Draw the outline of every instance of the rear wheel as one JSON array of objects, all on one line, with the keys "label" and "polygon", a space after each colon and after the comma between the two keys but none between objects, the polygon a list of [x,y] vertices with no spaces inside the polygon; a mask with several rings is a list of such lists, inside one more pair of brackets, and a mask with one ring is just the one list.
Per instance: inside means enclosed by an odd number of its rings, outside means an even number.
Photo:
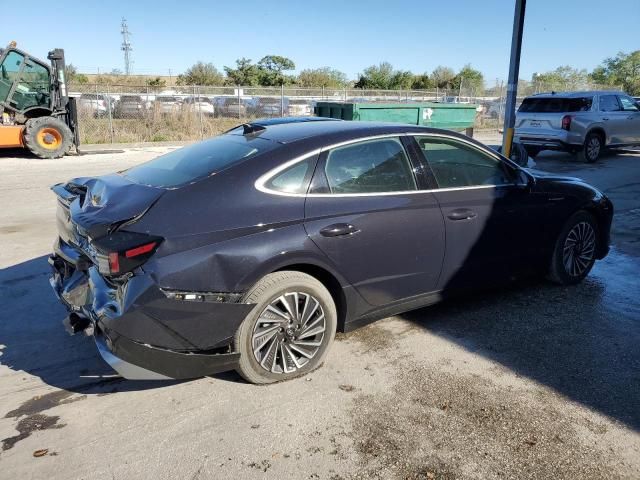
[{"label": "rear wheel", "polygon": [[256,304],[252,312],[244,321],[236,333],[234,341],[236,350],[241,354],[237,370],[243,378],[252,383],[265,384],[286,380],[308,373],[322,364],[335,337],[337,318],[336,308],[330,293],[318,280],[304,273],[292,271],[282,271],[266,275],[248,292],[243,301]]},{"label": "rear wheel", "polygon": [[549,279],[560,284],[567,285],[579,283],[587,276],[595,263],[598,233],[597,223],[592,215],[584,211],[579,211],[569,218],[556,241],[549,271]]},{"label": "rear wheel", "polygon": [[[521,166],[527,166],[528,162],[528,154],[526,149],[521,143],[517,142],[513,142],[512,145],[510,155],[510,160],[511,160]],[[502,145],[496,150],[500,153],[502,153]]]},{"label": "rear wheel", "polygon": [[600,156],[602,152],[604,145],[603,139],[599,134],[595,133],[589,133],[586,138],[584,143],[581,149],[577,153],[578,159],[587,163],[592,163],[596,161]]},{"label": "rear wheel", "polygon": [[528,155],[529,156],[533,158],[534,158],[539,154],[542,149],[539,147],[529,146],[525,146],[525,149]]},{"label": "rear wheel", "polygon": [[51,159],[62,157],[71,148],[73,135],[70,129],[64,122],[57,118],[51,117],[43,117],[29,120],[26,124],[24,132],[24,144],[33,154],[40,158]]}]

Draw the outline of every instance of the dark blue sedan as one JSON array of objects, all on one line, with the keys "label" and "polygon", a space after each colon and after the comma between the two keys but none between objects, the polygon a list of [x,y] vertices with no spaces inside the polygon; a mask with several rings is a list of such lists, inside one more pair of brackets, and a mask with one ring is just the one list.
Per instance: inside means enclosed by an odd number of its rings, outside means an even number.
[{"label": "dark blue sedan", "polygon": [[249,382],[269,383],[304,374],[321,365],[336,334],[381,318],[431,304],[463,291],[500,284],[523,275],[543,275],[560,284],[578,283],[589,273],[595,261],[607,255],[613,206],[601,192],[577,179],[523,169],[482,144],[454,132],[407,125],[306,118],[265,120],[242,125],[222,135],[172,152],[128,170],[95,178],[78,178],[56,186],[58,238],[51,257],[53,289],[70,312],[64,323],[69,331],[92,334],[103,357],[126,379],[192,378],[235,368]]}]

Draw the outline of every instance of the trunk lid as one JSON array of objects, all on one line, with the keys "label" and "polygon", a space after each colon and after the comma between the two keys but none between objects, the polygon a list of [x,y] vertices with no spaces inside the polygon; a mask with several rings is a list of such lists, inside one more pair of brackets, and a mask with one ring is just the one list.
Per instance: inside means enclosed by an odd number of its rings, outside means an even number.
[{"label": "trunk lid", "polygon": [[109,233],[122,224],[133,221],[140,217],[165,193],[164,189],[138,184],[133,182],[118,174],[111,174],[95,178],[87,177],[76,178],[64,184],[53,185],[52,189],[58,198],[56,218],[59,235],[66,242],[81,246],[88,238],[97,239]]}]

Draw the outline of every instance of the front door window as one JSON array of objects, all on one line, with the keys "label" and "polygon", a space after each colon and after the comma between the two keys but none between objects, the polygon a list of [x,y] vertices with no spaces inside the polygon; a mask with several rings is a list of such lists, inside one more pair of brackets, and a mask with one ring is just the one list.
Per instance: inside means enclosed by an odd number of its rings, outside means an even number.
[{"label": "front door window", "polygon": [[18,79],[21,67],[24,60],[24,56],[16,51],[9,52],[0,66],[0,101],[6,101],[13,83]]}]

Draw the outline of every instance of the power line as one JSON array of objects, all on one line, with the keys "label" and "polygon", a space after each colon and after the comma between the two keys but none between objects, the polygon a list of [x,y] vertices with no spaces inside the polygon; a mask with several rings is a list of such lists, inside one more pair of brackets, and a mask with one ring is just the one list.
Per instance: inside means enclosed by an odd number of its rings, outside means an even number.
[{"label": "power line", "polygon": [[124,53],[125,74],[129,75],[131,71],[131,64],[132,62],[130,54],[132,50],[131,44],[129,40],[130,32],[129,32],[126,19],[123,16],[122,20],[121,27],[122,40],[123,38],[121,49]]}]

